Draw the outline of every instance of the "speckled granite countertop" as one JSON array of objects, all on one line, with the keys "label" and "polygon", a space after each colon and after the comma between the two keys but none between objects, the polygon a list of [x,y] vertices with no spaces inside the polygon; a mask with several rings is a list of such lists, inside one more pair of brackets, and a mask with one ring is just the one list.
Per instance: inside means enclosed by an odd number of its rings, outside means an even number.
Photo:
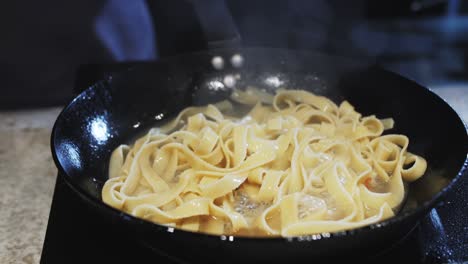
[{"label": "speckled granite countertop", "polygon": [[0,112],[0,263],[4,264],[15,263],[39,263],[49,213],[56,175],[56,169],[50,153],[49,139],[52,126],[60,110],[59,108],[10,112]]},{"label": "speckled granite countertop", "polygon": [[[44,238],[46,229],[56,175],[56,170],[50,154],[49,139],[52,126],[60,110],[59,108],[9,112],[0,112],[0,263],[4,264],[15,263],[39,263]],[[456,87],[433,89],[456,109],[464,120],[468,121],[468,87]]]}]

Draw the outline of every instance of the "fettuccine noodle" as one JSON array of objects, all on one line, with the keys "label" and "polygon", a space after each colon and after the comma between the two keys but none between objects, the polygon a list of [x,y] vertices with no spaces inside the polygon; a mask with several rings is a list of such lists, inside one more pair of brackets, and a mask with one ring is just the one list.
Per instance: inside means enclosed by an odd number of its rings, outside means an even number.
[{"label": "fettuccine noodle", "polygon": [[423,175],[427,167],[425,159],[407,151],[409,140],[405,135],[388,134],[382,135],[385,130],[393,127],[393,119],[379,119],[374,116],[362,116],[346,100],[338,106],[329,99],[301,90],[279,90],[275,96],[255,98],[255,93],[238,91],[231,98],[241,104],[255,104],[247,115],[239,119],[221,112],[233,106],[228,101],[204,107],[189,107],[184,110],[172,121],[161,127],[152,129],[144,136],[135,141],[132,146],[122,145],[113,152],[110,160],[109,177],[102,191],[102,199],[106,204],[135,216],[163,225],[197,232],[230,235],[282,236],[286,237],[351,229],[378,222],[393,216],[403,201],[405,194],[404,182],[414,181]]}]

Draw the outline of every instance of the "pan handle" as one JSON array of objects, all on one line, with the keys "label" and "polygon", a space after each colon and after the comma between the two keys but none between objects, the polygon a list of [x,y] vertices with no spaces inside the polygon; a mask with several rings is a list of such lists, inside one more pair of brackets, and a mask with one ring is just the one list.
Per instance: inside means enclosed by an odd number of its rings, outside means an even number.
[{"label": "pan handle", "polygon": [[235,24],[232,16],[226,5],[225,0],[190,0],[193,6],[196,15],[198,19],[203,33],[206,39],[208,49],[229,48],[235,48],[240,46],[241,41],[241,37]]}]

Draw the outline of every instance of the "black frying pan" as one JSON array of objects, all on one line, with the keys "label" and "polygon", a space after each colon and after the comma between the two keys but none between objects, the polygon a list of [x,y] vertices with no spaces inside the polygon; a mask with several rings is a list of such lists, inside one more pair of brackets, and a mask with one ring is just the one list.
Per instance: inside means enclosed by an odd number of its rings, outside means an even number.
[{"label": "black frying pan", "polygon": [[[243,263],[280,262],[304,260],[331,260],[344,256],[348,259],[361,255],[376,254],[406,236],[429,211],[441,202],[445,194],[458,184],[461,177],[468,177],[467,161],[468,140],[467,131],[457,113],[436,95],[427,89],[407,79],[377,67],[369,67],[368,63],[308,52],[259,48],[228,48],[183,55],[153,63],[137,64],[92,86],[77,96],[60,114],[53,129],[51,141],[53,157],[60,172],[68,184],[92,207],[115,226],[116,232],[130,232],[135,241],[182,261],[214,263]],[[149,129],[174,116],[183,108],[192,105],[202,105],[224,99],[229,95],[229,89],[213,89],[214,82],[223,80],[227,74],[238,74],[242,77],[237,83],[238,88],[251,85],[273,91],[278,88],[276,82],[268,81],[276,78],[282,83],[281,87],[304,89],[329,97],[336,102],[346,99],[365,115],[375,114],[379,117],[394,117],[397,126],[390,132],[406,134],[410,139],[410,151],[427,158],[429,167],[422,179],[410,184],[408,201],[397,216],[380,223],[348,231],[291,238],[253,238],[216,236],[171,229],[133,217],[110,207],[101,202],[101,189],[107,178],[108,163],[111,151],[121,143],[128,142]],[[227,60],[235,53],[242,53],[245,61],[243,68],[233,68],[228,62],[223,70],[215,70],[210,63],[213,56],[221,56]]]},{"label": "black frying pan", "polygon": [[[92,206],[123,229],[130,230],[136,239],[169,254],[184,258],[208,260],[212,257],[227,256],[229,261],[285,260],[329,255],[377,252],[405,236],[428,211],[439,203],[461,177],[467,177],[467,160],[468,139],[466,129],[457,114],[439,97],[424,87],[397,75],[378,68],[340,58],[304,52],[282,50],[249,48],[241,50],[246,64],[240,69],[229,67],[221,71],[214,70],[211,65],[213,54],[228,57],[232,54],[232,50],[211,51],[185,55],[154,63],[139,64],[94,85],[79,95],[65,108],[56,121],[52,135],[52,150],[55,161],[66,182]],[[289,239],[234,238],[232,242],[221,237],[181,231],[168,232],[168,228],[138,219],[111,208],[101,202],[101,188],[107,177],[107,167],[111,151],[120,144],[129,141],[160,122],[159,117],[171,118],[184,107],[218,101],[230,94],[223,90],[213,90],[213,81],[222,81],[225,75],[237,73],[242,77],[237,86],[253,85],[273,91],[276,87],[268,79],[277,78],[288,88],[303,88],[329,97],[338,102],[346,98],[364,115],[375,114],[379,117],[394,117],[397,126],[390,132],[407,134],[410,139],[410,151],[423,156],[428,160],[429,168],[423,178],[410,185],[409,199],[418,203],[417,209],[404,207],[398,216],[381,223],[349,231],[331,234],[330,238],[313,236]]]}]

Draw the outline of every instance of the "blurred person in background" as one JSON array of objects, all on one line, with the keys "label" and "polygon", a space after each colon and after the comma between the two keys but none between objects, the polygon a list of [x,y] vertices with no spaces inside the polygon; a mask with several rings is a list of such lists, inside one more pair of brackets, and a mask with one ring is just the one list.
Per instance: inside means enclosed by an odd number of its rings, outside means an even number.
[{"label": "blurred person in background", "polygon": [[5,107],[9,106],[14,107],[64,103],[64,99],[70,96],[76,69],[80,64],[91,63],[100,63],[133,60],[152,60],[157,58],[154,28],[147,5],[144,0],[116,0],[104,1],[100,0],[64,1],[51,0],[47,1],[30,1],[26,4],[21,1],[5,1],[0,4],[0,16],[5,22],[1,24],[2,39],[0,43],[0,74],[2,81],[2,95],[0,101],[0,106]]},{"label": "blurred person in background", "polygon": [[[65,1],[51,0],[47,1],[30,1],[26,4],[19,1],[1,2],[0,7],[0,15],[4,21],[1,25],[2,39],[0,43],[0,71],[2,82],[0,108],[15,108],[33,106],[63,104],[70,98],[76,72],[80,64],[157,60],[160,57],[198,50],[205,48],[203,33],[193,9],[191,1],[206,1],[200,0],[150,1],[140,0],[127,1],[123,0]],[[227,2],[239,28],[245,45],[338,50],[340,45],[350,47],[346,40],[346,23],[338,24],[337,16],[342,21],[363,11],[359,1],[354,1],[352,5],[334,8],[337,1],[307,0],[281,1],[231,1]]]}]

